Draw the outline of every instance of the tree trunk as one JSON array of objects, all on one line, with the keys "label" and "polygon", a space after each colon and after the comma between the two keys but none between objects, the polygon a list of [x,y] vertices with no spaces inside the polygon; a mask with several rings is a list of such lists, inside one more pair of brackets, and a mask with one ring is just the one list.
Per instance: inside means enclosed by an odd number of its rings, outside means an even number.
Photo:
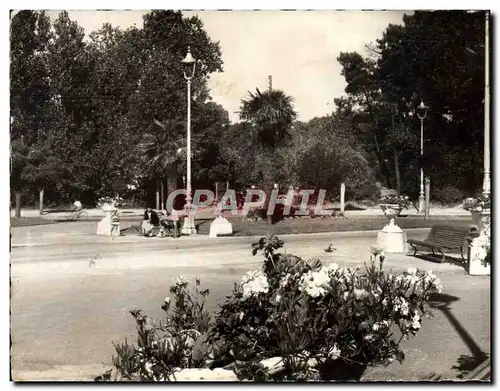
[{"label": "tree trunk", "polygon": [[156,210],[159,210],[160,199],[159,182],[158,180],[156,183]]},{"label": "tree trunk", "polygon": [[400,195],[401,189],[401,179],[399,165],[399,153],[395,150],[393,151],[394,157],[395,176],[396,182],[396,186],[397,194]]},{"label": "tree trunk", "polygon": [[177,173],[177,168],[174,164],[174,166],[170,167],[167,173],[167,194],[166,198],[168,199],[168,196],[177,189],[178,174]]},{"label": "tree trunk", "polygon": [[164,188],[164,180],[163,178],[160,182],[160,198],[161,210],[164,210],[165,208],[165,202],[166,204]]},{"label": "tree trunk", "polygon": [[39,214],[42,215],[43,215],[44,205],[44,190],[42,187],[39,191]]},{"label": "tree trunk", "polygon": [[18,190],[15,194],[15,217],[21,217],[21,192],[19,191]]},{"label": "tree trunk", "polygon": [[343,214],[345,211],[345,182],[342,182],[341,184],[340,197],[340,204],[341,202],[340,208],[340,212]]},{"label": "tree trunk", "polygon": [[218,187],[218,183],[216,180],[215,185],[215,204],[217,205],[219,200]]}]

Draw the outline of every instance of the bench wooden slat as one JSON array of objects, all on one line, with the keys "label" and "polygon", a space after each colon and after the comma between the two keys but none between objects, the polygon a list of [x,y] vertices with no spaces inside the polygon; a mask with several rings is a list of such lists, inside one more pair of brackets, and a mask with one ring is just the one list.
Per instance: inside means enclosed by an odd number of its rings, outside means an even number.
[{"label": "bench wooden slat", "polygon": [[415,249],[414,256],[417,254],[417,246],[422,247],[431,248],[434,254],[434,249],[440,252],[443,256],[442,262],[446,256],[442,250],[460,249],[463,260],[463,250],[467,244],[467,240],[471,235],[472,231],[470,227],[460,226],[461,227],[453,226],[441,225],[434,225],[431,229],[426,239],[422,241],[410,239],[406,241]]}]

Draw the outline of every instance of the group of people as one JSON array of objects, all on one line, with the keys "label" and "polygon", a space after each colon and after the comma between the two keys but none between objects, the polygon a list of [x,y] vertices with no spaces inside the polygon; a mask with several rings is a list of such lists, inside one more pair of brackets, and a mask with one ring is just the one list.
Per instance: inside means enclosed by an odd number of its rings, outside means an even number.
[{"label": "group of people", "polygon": [[145,236],[149,237],[157,235],[161,237],[166,236],[166,230],[171,231],[172,227],[174,230],[174,236],[179,236],[178,223],[178,219],[173,215],[169,215],[165,212],[162,213],[162,219],[152,208],[148,207],[145,211],[142,226],[142,232]]}]

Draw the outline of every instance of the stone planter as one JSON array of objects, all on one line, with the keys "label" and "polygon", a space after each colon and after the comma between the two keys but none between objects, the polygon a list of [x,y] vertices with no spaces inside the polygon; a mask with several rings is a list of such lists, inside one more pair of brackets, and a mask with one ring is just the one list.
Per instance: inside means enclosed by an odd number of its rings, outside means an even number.
[{"label": "stone planter", "polygon": [[403,208],[398,204],[380,204],[380,206],[384,214],[388,219],[389,220],[388,225],[391,226],[397,226],[396,224],[396,220],[400,215]]},{"label": "stone planter", "polygon": [[100,209],[105,213],[105,216],[98,222],[97,227],[96,234],[98,235],[109,236],[113,235],[118,236],[120,232],[119,225],[117,230],[112,233],[112,216],[113,212],[117,210],[117,209],[114,203],[105,203],[100,205]]},{"label": "stone planter", "polygon": [[477,235],[470,240],[468,255],[468,271],[470,275],[491,275],[491,266],[488,264],[484,266],[483,261],[488,253],[485,247],[491,245],[491,231],[490,227],[491,221],[491,211],[489,210],[475,211],[471,211],[473,225],[477,228]]},{"label": "stone planter", "polygon": [[403,208],[398,204],[379,204],[382,210],[389,221],[378,234],[377,243],[386,253],[406,253],[407,249],[406,239],[406,235],[396,223],[396,219],[400,214]]},{"label": "stone planter", "polygon": [[472,218],[472,223],[477,229],[481,236],[490,236],[491,213],[490,209],[479,211],[470,211]]}]

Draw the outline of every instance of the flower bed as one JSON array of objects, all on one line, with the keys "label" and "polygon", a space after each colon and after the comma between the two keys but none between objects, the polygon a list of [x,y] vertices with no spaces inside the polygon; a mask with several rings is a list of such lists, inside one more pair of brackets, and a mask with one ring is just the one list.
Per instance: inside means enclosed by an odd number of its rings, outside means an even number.
[{"label": "flower bed", "polygon": [[[165,321],[155,321],[138,311],[132,312],[137,324],[138,337],[136,344],[116,344],[116,356],[112,360],[120,378],[153,381],[169,381],[183,378],[188,371],[193,381],[193,372],[205,381],[224,370],[230,375],[227,380],[269,381],[344,380],[359,380],[367,366],[386,365],[395,360],[402,362],[405,357],[399,346],[401,341],[416,334],[421,327],[423,315],[430,315],[425,306],[431,294],[442,290],[440,282],[432,272],[410,269],[397,276],[383,272],[384,253],[373,247],[371,259],[364,270],[340,267],[336,264],[324,265],[317,259],[307,261],[293,255],[277,252],[284,244],[278,237],[271,236],[261,239],[253,245],[253,255],[260,253],[264,256],[263,269],[247,272],[213,319],[203,306],[209,291],[201,289],[199,279],[195,282],[194,292],[189,291],[187,281],[180,278],[170,290],[175,301],[167,297],[162,307],[168,316]],[[397,329],[400,338],[394,337]]]},{"label": "flower bed", "polygon": [[[284,215],[284,205],[276,205],[274,213],[272,219],[274,224],[275,223],[281,220],[306,219],[337,219],[343,217],[343,215],[341,212],[333,211],[328,215],[316,215],[312,210],[307,210],[306,214],[302,215],[298,214],[299,208],[292,206],[288,215]],[[250,210],[244,218],[244,220],[257,222],[262,221],[267,219],[267,209],[263,208],[255,208]]]},{"label": "flower bed", "polygon": [[491,198],[490,194],[480,194],[476,197],[470,197],[464,200],[461,206],[466,210],[472,212],[481,212],[485,210],[489,210],[491,207]]},{"label": "flower bed", "polygon": [[412,204],[408,196],[404,195],[387,195],[381,198],[380,197],[379,204],[382,205],[398,205],[401,209],[405,209],[410,207]]}]

